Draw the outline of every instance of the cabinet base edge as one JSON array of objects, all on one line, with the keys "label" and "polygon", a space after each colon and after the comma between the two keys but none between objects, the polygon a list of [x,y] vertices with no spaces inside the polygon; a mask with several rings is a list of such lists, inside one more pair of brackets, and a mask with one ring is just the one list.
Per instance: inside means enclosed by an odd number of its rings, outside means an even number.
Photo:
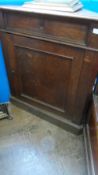
[{"label": "cabinet base edge", "polygon": [[92,153],[91,144],[90,137],[89,128],[88,124],[84,126],[83,131],[84,141],[85,149],[86,161],[87,165],[87,169],[88,175],[96,175],[95,172],[94,166],[94,162]]},{"label": "cabinet base edge", "polygon": [[83,126],[81,125],[77,125],[66,119],[65,119],[62,117],[57,116],[57,115],[47,111],[39,108],[35,106],[33,106],[17,98],[12,96],[11,98],[11,102],[17,106],[24,109],[25,110],[36,115],[36,116],[48,121],[51,122],[51,123],[56,125],[72,133],[77,134],[77,135],[82,133],[83,131]]}]

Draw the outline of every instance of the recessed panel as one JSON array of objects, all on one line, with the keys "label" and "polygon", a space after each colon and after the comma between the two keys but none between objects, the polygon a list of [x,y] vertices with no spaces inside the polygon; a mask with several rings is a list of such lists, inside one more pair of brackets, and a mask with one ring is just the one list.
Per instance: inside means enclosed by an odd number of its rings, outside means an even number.
[{"label": "recessed panel", "polygon": [[17,64],[19,72],[21,84],[21,88],[22,94],[26,95],[33,99],[35,99],[53,106],[58,107],[64,110],[65,105],[66,107],[67,95],[67,91],[69,79],[68,78],[70,74],[70,68],[72,61],[72,60],[54,55],[36,51],[24,48],[20,48],[18,47],[16,48],[17,60]]}]

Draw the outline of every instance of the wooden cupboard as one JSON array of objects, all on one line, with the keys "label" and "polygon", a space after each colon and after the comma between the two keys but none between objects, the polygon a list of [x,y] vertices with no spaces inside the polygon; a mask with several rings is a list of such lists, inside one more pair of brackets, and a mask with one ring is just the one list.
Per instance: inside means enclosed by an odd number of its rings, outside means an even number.
[{"label": "wooden cupboard", "polygon": [[[5,54],[5,60],[8,72],[12,96],[15,101],[19,100],[22,102],[36,108],[41,112],[46,115],[46,119],[58,124],[66,128],[74,129],[76,132],[81,130],[84,122],[85,121],[91,100],[92,89],[95,78],[98,71],[98,46],[96,41],[98,40],[98,35],[93,34],[92,29],[98,26],[97,20],[89,18],[82,18],[65,15],[67,14],[63,12],[63,15],[57,14],[53,15],[51,11],[51,13],[44,14],[39,11],[35,12],[27,10],[23,10],[23,8],[6,8],[2,7],[0,10],[0,33],[3,46],[4,56]],[[47,117],[47,112],[49,114]]]}]

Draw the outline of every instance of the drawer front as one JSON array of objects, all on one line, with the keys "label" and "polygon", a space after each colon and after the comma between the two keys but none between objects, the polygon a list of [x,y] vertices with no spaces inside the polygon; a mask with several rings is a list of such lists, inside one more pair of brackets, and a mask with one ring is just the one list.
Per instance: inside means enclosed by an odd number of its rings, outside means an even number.
[{"label": "drawer front", "polygon": [[60,18],[45,16],[25,14],[20,14],[12,13],[14,14],[8,13],[7,12],[5,17],[6,19],[6,28],[12,30],[17,31],[23,33],[34,35],[42,37],[46,37],[47,38],[61,41],[65,42],[69,42],[78,44],[85,45],[86,43],[86,38],[88,30],[86,25],[75,23],[71,21],[71,22],[66,21],[65,18]]},{"label": "drawer front", "polygon": [[98,24],[92,24],[90,29],[89,32],[88,40],[88,44],[90,47],[98,49]]},{"label": "drawer front", "polygon": [[2,12],[0,12],[0,28],[3,28],[4,25],[3,16]]},{"label": "drawer front", "polygon": [[59,20],[51,19],[52,20],[48,19],[47,19],[43,22],[44,24],[43,29],[44,33],[55,39],[58,39],[63,41],[67,41],[78,44],[78,43],[80,44],[84,44],[84,46],[86,42],[87,28],[85,25],[83,25],[76,23],[78,24],[71,22],[67,22],[67,21],[63,19]]},{"label": "drawer front", "polygon": [[5,14],[6,24],[6,29],[10,29],[10,30],[19,32],[24,33],[32,33],[32,31],[37,31],[39,29],[40,19],[40,18],[32,16],[32,15],[19,14],[13,13],[7,13]]}]

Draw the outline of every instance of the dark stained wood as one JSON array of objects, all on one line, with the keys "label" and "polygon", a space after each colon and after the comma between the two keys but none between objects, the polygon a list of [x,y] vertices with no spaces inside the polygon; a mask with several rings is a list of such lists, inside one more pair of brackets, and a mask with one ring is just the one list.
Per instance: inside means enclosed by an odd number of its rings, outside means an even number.
[{"label": "dark stained wood", "polygon": [[97,83],[95,91],[95,94],[98,95],[98,83]]},{"label": "dark stained wood", "polygon": [[[94,82],[96,75],[96,74],[98,71],[98,62],[97,58],[98,56],[97,52],[86,51],[84,57],[83,64],[80,77],[78,89],[77,90],[76,101],[75,105],[78,106],[74,109],[76,109],[76,116],[79,116],[80,112],[81,111],[83,115],[81,119],[85,121],[85,118],[87,114],[88,110],[88,105],[90,105],[92,97],[92,90]],[[84,119],[83,117],[84,115]],[[78,121],[78,118],[77,119]]]},{"label": "dark stained wood", "polygon": [[21,14],[13,13],[13,16],[12,13],[7,13],[5,16],[6,22],[6,28],[12,30],[19,32],[31,34],[35,35],[39,35],[39,34],[43,36],[48,38],[52,38],[64,41],[70,41],[74,43],[80,44],[86,44],[86,37],[88,30],[87,26],[86,26],[83,24],[73,23],[73,22],[71,23],[67,21],[64,18],[59,20],[56,18],[51,17],[49,18],[39,16],[35,15],[27,14],[29,15],[23,14]]},{"label": "dark stained wood", "polygon": [[95,44],[96,44],[97,36],[93,38],[94,42],[92,42],[92,37],[91,28],[98,25],[96,21],[92,20],[72,18],[60,17],[46,15],[40,14],[22,12],[22,10],[18,13],[14,11],[7,11],[3,9],[4,17],[4,23],[3,30],[1,29],[2,40],[7,68],[11,87],[12,91],[12,95],[30,104],[34,104],[38,108],[45,109],[59,115],[59,121],[61,116],[71,122],[72,122],[78,126],[82,125],[87,115],[87,111],[91,98],[92,92],[92,88],[96,75],[98,72],[98,50]]},{"label": "dark stained wood", "polygon": [[89,32],[88,42],[90,47],[97,48],[98,50],[98,34],[93,33],[94,28],[95,29],[98,29],[98,23],[94,23],[96,24],[92,24]]},{"label": "dark stained wood", "polygon": [[[15,58],[14,62],[15,63],[11,62],[11,75],[12,73],[12,76],[14,71],[14,76],[13,78],[16,82],[15,78],[16,79],[18,80],[17,84],[19,85],[18,86],[16,90],[18,95],[29,99],[42,104],[49,107],[62,112],[63,113],[73,113],[73,107],[75,103],[75,100],[77,89],[79,78],[80,71],[82,64],[83,59],[83,54],[80,55],[80,49],[74,49],[71,47],[53,44],[49,42],[45,42],[36,40],[29,40],[25,37],[15,37],[11,35],[7,35],[9,42],[12,43],[12,46],[8,48],[8,55],[12,54],[12,47],[14,51],[13,55],[13,59]],[[74,75],[74,80],[73,77],[73,73]],[[48,49],[48,45],[50,46]],[[58,52],[55,51],[57,50]]]},{"label": "dark stained wood", "polygon": [[80,24],[70,23],[63,19],[62,21],[62,18],[59,22],[56,18],[56,20],[54,19],[46,19],[44,20],[43,18],[44,23],[43,21],[43,26],[42,24],[44,34],[48,35],[52,37],[56,37],[58,39],[65,41],[70,41],[74,43],[80,43],[85,44],[86,40],[87,28],[86,26],[81,24],[80,26]]},{"label": "dark stained wood", "polygon": [[[19,46],[31,48],[36,48],[34,49],[39,50],[45,52],[46,52],[60,56],[65,57],[70,57],[68,58],[73,59],[73,53],[74,51],[74,53],[78,51],[76,50],[80,50],[76,48],[74,49],[73,47],[65,45],[66,44],[57,44],[51,41],[47,41],[37,38],[23,37],[25,36],[12,35],[12,36],[14,43],[15,46]],[[71,50],[73,51],[72,53]],[[70,52],[69,50],[70,49]]]},{"label": "dark stained wood", "polygon": [[33,31],[38,29],[39,28],[40,20],[40,16],[39,18],[37,17],[33,17],[32,15],[28,15],[20,14],[22,15],[14,13],[13,14],[13,15],[9,13],[7,14],[5,14],[6,24],[6,28],[9,28],[13,30],[18,30],[19,32],[19,30],[23,32],[24,32],[28,31],[27,32],[34,30]]},{"label": "dark stained wood", "polygon": [[3,15],[0,11],[0,28],[2,28],[4,24],[3,21]]},{"label": "dark stained wood", "polygon": [[98,173],[98,102],[94,100],[94,101],[91,108],[90,115],[89,126],[90,138],[92,151],[94,164],[95,174],[97,175]]}]

